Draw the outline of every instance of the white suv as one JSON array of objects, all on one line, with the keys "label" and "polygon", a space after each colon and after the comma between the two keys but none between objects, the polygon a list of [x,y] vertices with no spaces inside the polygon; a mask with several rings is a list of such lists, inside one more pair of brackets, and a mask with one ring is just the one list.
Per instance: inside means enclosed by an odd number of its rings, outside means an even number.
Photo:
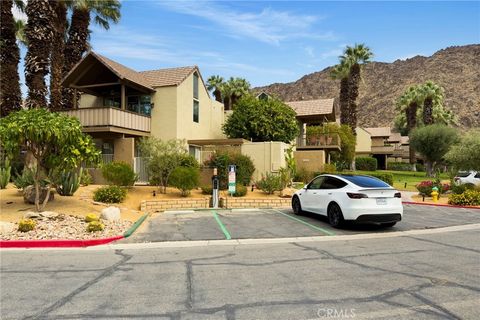
[{"label": "white suv", "polygon": [[469,184],[480,185],[480,172],[472,171],[462,171],[458,172],[454,179],[455,184],[460,185],[465,184]]}]

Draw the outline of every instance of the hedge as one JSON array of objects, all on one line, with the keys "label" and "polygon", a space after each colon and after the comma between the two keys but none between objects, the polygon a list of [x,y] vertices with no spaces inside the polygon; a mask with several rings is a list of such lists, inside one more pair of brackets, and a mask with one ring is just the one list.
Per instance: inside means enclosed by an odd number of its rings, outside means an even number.
[{"label": "hedge", "polygon": [[402,162],[388,162],[387,165],[388,170],[401,171],[412,171],[412,166],[410,163]]},{"label": "hedge", "polygon": [[355,166],[357,170],[368,171],[376,171],[377,169],[378,164],[377,163],[377,159],[372,157],[357,157],[355,160]]}]

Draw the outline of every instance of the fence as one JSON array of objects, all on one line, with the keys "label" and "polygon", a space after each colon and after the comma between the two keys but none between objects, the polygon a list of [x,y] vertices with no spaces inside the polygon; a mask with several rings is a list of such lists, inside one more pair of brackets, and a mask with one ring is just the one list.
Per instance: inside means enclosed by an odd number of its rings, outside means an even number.
[{"label": "fence", "polygon": [[112,154],[102,154],[102,162],[103,164],[107,164],[113,162],[114,155]]},{"label": "fence", "polygon": [[137,183],[144,184],[148,184],[149,182],[149,176],[145,158],[141,157],[134,157],[134,172],[138,175],[138,179]]}]

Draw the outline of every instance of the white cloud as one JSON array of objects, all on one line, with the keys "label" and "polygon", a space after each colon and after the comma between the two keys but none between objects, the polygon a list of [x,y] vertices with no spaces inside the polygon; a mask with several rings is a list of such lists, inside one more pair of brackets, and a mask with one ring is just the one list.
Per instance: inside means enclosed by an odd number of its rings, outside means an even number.
[{"label": "white cloud", "polygon": [[240,38],[249,38],[266,43],[276,45],[285,40],[293,38],[310,38],[322,40],[331,40],[335,36],[330,32],[324,33],[312,32],[311,29],[315,22],[323,18],[317,16],[297,14],[285,11],[277,11],[270,8],[265,8],[259,12],[243,12],[232,10],[223,4],[206,1],[163,1],[159,3],[164,7],[175,12],[198,17],[209,21],[218,26],[217,31],[224,32],[231,37]]},{"label": "white cloud", "polygon": [[12,11],[13,15],[16,20],[24,20],[26,23],[27,19],[27,15],[23,12],[21,12],[14,4],[13,7]]}]

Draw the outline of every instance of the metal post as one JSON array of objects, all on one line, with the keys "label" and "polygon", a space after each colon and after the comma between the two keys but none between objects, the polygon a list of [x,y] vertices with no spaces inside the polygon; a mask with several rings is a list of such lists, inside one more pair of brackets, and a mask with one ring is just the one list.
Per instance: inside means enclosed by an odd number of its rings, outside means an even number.
[{"label": "metal post", "polygon": [[219,181],[217,173],[217,168],[214,168],[213,170],[212,183],[212,207],[216,209],[218,209],[219,203]]}]

